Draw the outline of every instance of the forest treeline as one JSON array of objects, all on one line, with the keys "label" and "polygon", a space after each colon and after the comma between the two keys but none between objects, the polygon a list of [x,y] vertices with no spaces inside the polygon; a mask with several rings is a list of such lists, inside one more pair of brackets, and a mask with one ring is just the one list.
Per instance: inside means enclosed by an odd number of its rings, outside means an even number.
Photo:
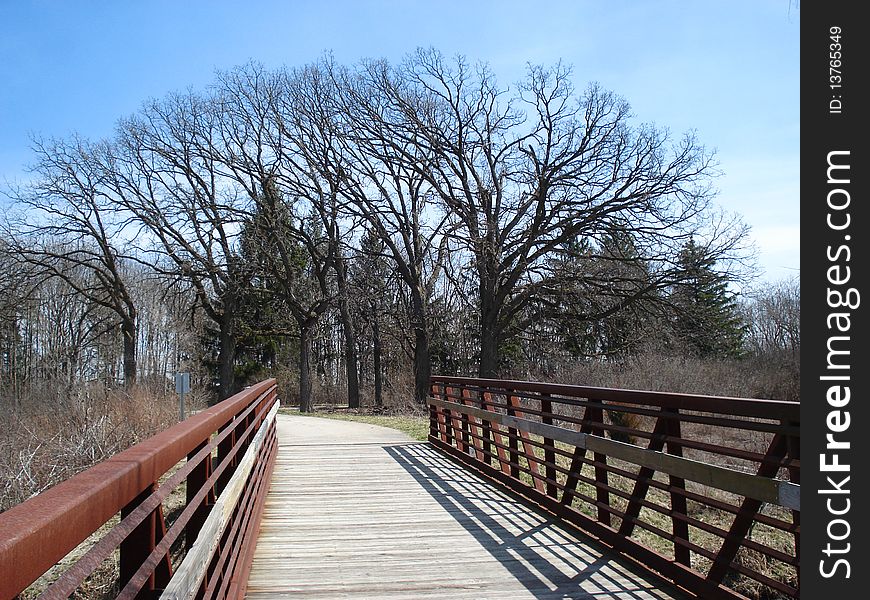
[{"label": "forest treeline", "polygon": [[530,66],[522,83],[504,87],[486,66],[421,49],[396,66],[380,59],[344,67],[328,56],[305,67],[272,69],[253,63],[217,75],[211,87],[148,101],[107,139],[35,139],[31,179],[13,190],[0,234],[0,371],[4,399],[15,399],[51,384],[166,385],[175,371],[192,371],[221,398],[269,373],[292,383],[303,411],[310,409],[313,391],[325,386],[346,395],[348,405],[381,404],[386,390],[400,386],[419,402],[426,397],[430,373],[547,378],[573,364],[617,365],[644,354],[761,362],[796,374],[799,357],[799,301],[796,282],[777,283],[741,296],[734,285],[752,275],[747,228],[715,205],[716,158],[691,133],[676,137],[664,128],[637,122],[624,99],[594,84],[575,90],[569,68]]}]

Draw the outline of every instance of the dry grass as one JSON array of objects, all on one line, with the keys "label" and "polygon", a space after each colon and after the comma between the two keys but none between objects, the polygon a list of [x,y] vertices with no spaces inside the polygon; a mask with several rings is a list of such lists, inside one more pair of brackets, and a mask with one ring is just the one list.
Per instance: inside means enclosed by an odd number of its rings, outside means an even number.
[{"label": "dry grass", "polygon": [[662,391],[736,397],[760,398],[800,401],[799,365],[759,358],[737,359],[701,359],[697,357],[646,353],[619,360],[601,361],[580,361],[564,365],[555,372],[545,374],[533,373],[527,374],[529,379],[580,385],[642,390]]},{"label": "dry grass", "polygon": [[5,432],[0,441],[0,512],[31,497],[177,422],[177,398],[173,395],[155,395],[145,388],[136,388],[130,391],[108,388],[98,384],[84,384],[70,389],[60,389],[41,395],[40,399],[26,399],[12,404],[7,410]]},{"label": "dry grass", "polygon": [[[16,402],[6,401],[8,412],[6,434],[0,440],[0,511],[5,510],[176,423],[178,419],[178,401],[175,395],[141,386],[131,390],[111,389],[92,383],[72,387],[47,385]],[[118,555],[117,549],[79,588],[71,598],[98,599],[114,597],[117,593]],[[90,536],[22,593],[21,598],[33,598],[54,581],[120,520],[115,516]],[[168,521],[183,507],[185,490],[182,483],[164,503],[163,509]],[[191,411],[202,408],[203,402],[195,398],[188,406]],[[161,482],[171,475],[174,469],[162,477]]]}]

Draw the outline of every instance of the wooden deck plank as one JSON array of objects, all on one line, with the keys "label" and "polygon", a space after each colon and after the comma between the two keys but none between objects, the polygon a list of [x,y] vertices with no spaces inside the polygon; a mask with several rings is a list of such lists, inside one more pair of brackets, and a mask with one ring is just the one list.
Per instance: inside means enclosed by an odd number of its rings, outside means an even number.
[{"label": "wooden deck plank", "polygon": [[358,423],[281,415],[278,419],[279,453],[261,527],[246,597],[255,600],[271,598],[507,598],[669,599],[683,597],[627,562],[610,556],[601,545],[579,538],[547,517],[528,508],[452,462],[427,444],[417,443],[392,430]]}]

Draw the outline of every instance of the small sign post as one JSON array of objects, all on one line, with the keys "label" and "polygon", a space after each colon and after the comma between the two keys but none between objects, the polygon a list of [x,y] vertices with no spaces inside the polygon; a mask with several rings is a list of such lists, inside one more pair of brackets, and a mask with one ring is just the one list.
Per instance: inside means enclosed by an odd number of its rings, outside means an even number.
[{"label": "small sign post", "polygon": [[190,372],[181,372],[175,374],[175,385],[176,391],[179,395],[179,411],[180,421],[185,420],[185,408],[184,397],[186,393],[189,393],[190,389]]}]

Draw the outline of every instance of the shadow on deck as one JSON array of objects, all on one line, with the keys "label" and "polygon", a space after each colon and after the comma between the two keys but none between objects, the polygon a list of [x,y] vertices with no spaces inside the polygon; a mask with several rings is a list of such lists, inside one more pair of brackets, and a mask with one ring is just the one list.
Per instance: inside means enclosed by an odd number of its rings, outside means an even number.
[{"label": "shadow on deck", "polygon": [[649,573],[612,554],[605,546],[590,539],[580,540],[553,519],[535,511],[462,468],[428,444],[385,447],[385,451],[411,475],[415,481],[477,541],[479,545],[504,567],[536,598],[610,598],[646,600],[653,598],[685,598],[674,593],[669,585],[663,583],[660,590]]}]

